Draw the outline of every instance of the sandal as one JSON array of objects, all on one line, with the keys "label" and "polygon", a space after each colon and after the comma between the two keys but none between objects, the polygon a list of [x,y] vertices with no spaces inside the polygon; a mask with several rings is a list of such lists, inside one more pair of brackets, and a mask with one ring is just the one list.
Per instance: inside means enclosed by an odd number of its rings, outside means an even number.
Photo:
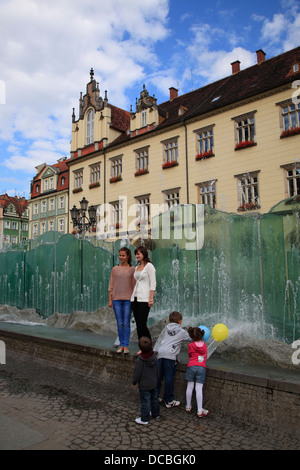
[{"label": "sandal", "polygon": [[124,350],[123,347],[120,347],[116,352],[118,353],[116,354],[121,354],[123,351]]}]

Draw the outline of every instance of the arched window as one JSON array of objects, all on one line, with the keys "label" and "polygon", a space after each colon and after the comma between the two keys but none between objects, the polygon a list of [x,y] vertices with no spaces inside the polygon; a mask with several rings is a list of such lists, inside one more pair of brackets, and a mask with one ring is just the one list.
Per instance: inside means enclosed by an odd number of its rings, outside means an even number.
[{"label": "arched window", "polygon": [[86,140],[86,144],[90,144],[90,143],[94,142],[94,110],[92,109],[88,112],[87,117],[87,125]]}]

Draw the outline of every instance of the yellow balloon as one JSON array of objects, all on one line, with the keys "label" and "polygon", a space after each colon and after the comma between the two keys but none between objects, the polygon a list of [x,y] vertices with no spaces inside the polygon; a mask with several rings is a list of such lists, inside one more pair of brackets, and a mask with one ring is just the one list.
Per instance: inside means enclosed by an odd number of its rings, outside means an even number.
[{"label": "yellow balloon", "polygon": [[219,323],[214,326],[212,330],[212,334],[213,338],[217,341],[222,341],[226,339],[228,335],[228,330],[227,326],[221,323]]}]

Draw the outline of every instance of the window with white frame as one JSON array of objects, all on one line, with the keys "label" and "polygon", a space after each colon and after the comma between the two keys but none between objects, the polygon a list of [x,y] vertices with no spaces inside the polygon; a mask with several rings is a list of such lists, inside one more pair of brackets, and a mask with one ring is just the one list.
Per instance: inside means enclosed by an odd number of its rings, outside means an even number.
[{"label": "window with white frame", "polygon": [[149,194],[141,196],[138,196],[134,199],[136,199],[137,213],[136,212],[137,225],[144,224],[148,224],[150,219],[150,196]]},{"label": "window with white frame", "polygon": [[163,160],[164,158],[164,163],[174,162],[178,163],[178,138],[176,137],[174,138],[163,142],[164,150],[164,155]]},{"label": "window with white frame", "polygon": [[62,209],[65,207],[65,198],[64,196],[60,196],[59,201],[59,208]]},{"label": "window with white frame", "polygon": [[83,168],[76,170],[73,172],[74,176],[74,187],[75,189],[82,188],[83,182]]},{"label": "window with white frame", "polygon": [[38,204],[34,204],[34,210],[33,211],[35,215],[38,214]]},{"label": "window with white frame", "polygon": [[54,221],[52,220],[50,221],[49,222],[49,230],[52,231],[54,230]]},{"label": "window with white frame", "polygon": [[60,232],[64,232],[64,219],[59,219],[58,222],[58,229]]},{"label": "window with white frame", "polygon": [[13,221],[12,224],[12,229],[14,230],[18,230],[18,222]]},{"label": "window with white frame", "polygon": [[167,204],[168,208],[171,208],[180,204],[179,193],[180,188],[176,188],[165,191],[164,190],[164,195],[165,203]]},{"label": "window with white frame", "polygon": [[22,229],[23,231],[27,231],[28,229],[28,224],[27,223],[23,223],[22,225]]},{"label": "window with white frame", "polygon": [[42,201],[42,213],[45,213],[47,208],[47,202],[46,201]]},{"label": "window with white frame", "polygon": [[41,225],[41,234],[44,234],[46,231],[46,224],[43,222]]},{"label": "window with white frame", "polygon": [[149,155],[148,151],[149,147],[147,147],[145,148],[136,150],[135,152],[136,158],[136,168],[137,172],[142,171],[140,172],[148,170],[149,160]]},{"label": "window with white frame", "polygon": [[10,221],[4,221],[4,228],[6,229],[10,229]]},{"label": "window with white frame", "polygon": [[299,128],[300,126],[300,103],[296,104],[292,103],[287,104],[281,108],[282,119],[282,123],[283,131],[289,130],[295,128]]},{"label": "window with white frame", "polygon": [[17,236],[15,235],[13,235],[11,239],[12,243],[13,244],[17,244]]},{"label": "window with white frame", "polygon": [[90,182],[91,184],[100,183],[100,162],[97,163],[90,166]]},{"label": "window with white frame", "polygon": [[200,204],[205,204],[210,206],[214,208],[216,207],[216,180],[211,180],[213,181],[208,181],[200,183],[197,184],[198,188],[198,200]]},{"label": "window with white frame", "polygon": [[54,199],[51,199],[50,202],[50,211],[54,211]]},{"label": "window with white frame", "polygon": [[49,181],[47,178],[44,182],[44,191],[47,191],[49,188]]},{"label": "window with white frame", "polygon": [[195,132],[197,136],[197,146],[196,150],[198,154],[202,154],[213,151],[214,142],[213,129],[214,125],[200,129],[196,130]]},{"label": "window with white frame", "polygon": [[259,197],[259,192],[258,175],[259,171],[254,172],[248,172],[238,175],[234,175],[237,179],[238,185],[238,200],[239,210],[249,210],[257,208],[260,208]]},{"label": "window with white frame", "polygon": [[52,189],[54,188],[54,179],[52,178],[50,178],[50,186],[49,184],[51,190]]},{"label": "window with white frame", "polygon": [[112,209],[112,228],[120,228],[122,224],[123,216],[123,207],[122,200],[118,200],[120,201],[115,201],[111,203]]},{"label": "window with white frame", "polygon": [[117,156],[119,157],[115,157],[111,158],[111,178],[117,178],[122,176],[122,156]]},{"label": "window with white frame", "polygon": [[141,127],[145,127],[147,124],[147,110],[142,110],[141,115]]},{"label": "window with white frame", "polygon": [[94,110],[92,109],[88,111],[87,118],[86,137],[86,144],[89,144],[94,142]]},{"label": "window with white frame", "polygon": [[235,138],[236,144],[240,144],[244,142],[256,142],[255,127],[255,115],[256,111],[253,111],[233,118],[235,125]]},{"label": "window with white frame", "polygon": [[38,236],[38,226],[39,225],[35,224],[33,226],[33,236],[36,237]]},{"label": "window with white frame", "polygon": [[282,168],[285,170],[286,174],[286,179],[287,193],[288,197],[292,197],[300,194],[300,163],[296,162],[297,163],[292,163],[288,165],[282,165]]},{"label": "window with white frame", "polygon": [[8,235],[4,235],[4,239],[3,237],[4,243],[9,243],[10,241],[10,236]]}]

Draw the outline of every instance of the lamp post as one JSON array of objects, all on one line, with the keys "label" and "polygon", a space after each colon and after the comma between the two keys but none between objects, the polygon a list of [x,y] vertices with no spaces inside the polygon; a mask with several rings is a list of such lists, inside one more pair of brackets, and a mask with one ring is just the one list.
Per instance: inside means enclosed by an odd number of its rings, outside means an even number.
[{"label": "lamp post", "polygon": [[[84,238],[86,232],[90,227],[93,228],[96,224],[96,207],[92,206],[88,207],[88,202],[84,196],[80,203],[80,210],[74,205],[70,211],[73,224],[73,226],[78,228],[82,233]],[[86,214],[88,211],[88,217]]]}]

